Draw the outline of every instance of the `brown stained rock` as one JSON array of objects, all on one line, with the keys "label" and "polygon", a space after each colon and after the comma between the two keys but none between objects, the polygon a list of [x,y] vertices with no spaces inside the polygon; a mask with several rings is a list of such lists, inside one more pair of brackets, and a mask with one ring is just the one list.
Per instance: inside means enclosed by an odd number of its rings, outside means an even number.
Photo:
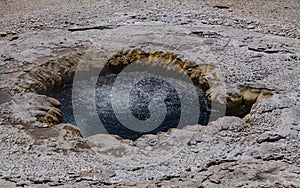
[{"label": "brown stained rock", "polygon": [[50,97],[47,99],[47,103],[48,102],[55,107],[60,107],[61,105],[61,103],[56,99]]},{"label": "brown stained rock", "polygon": [[243,99],[241,98],[243,97],[231,97],[231,96],[227,98],[227,103],[226,107],[229,108],[234,108],[239,109],[241,107]]},{"label": "brown stained rock", "polygon": [[249,89],[244,90],[241,92],[243,97],[243,99],[245,102],[245,103],[249,104],[253,104],[257,99],[257,98],[259,95],[259,93],[255,93],[251,91],[251,88],[247,88]]},{"label": "brown stained rock", "polygon": [[201,71],[197,70],[194,70],[190,76],[191,80],[195,83],[197,83],[197,81],[198,81],[201,74]]},{"label": "brown stained rock", "polygon": [[[187,61],[183,61],[175,55],[170,53],[166,53],[159,51],[148,53],[138,49],[130,51],[124,51],[118,52],[114,55],[108,60],[108,64],[114,67],[119,66],[125,66],[129,63],[144,63],[145,65],[149,65],[158,66],[164,69],[177,72],[180,74],[184,73],[188,75],[195,84],[200,84],[200,87],[206,90],[209,88],[207,81],[211,82],[213,80],[219,80],[216,74],[211,72],[216,68],[212,65],[204,64],[199,65],[193,62]],[[207,79],[203,77],[210,73]],[[129,58],[132,61],[128,61]],[[197,81],[199,78],[199,82]]]},{"label": "brown stained rock", "polygon": [[192,69],[198,66],[198,65],[193,62],[187,61],[185,61],[183,67],[183,69],[188,70],[191,68]]},{"label": "brown stained rock", "polygon": [[0,104],[6,103],[11,101],[11,96],[7,93],[5,92],[0,90]]},{"label": "brown stained rock", "polygon": [[172,62],[177,58],[173,55],[169,54],[165,54],[165,56],[164,54],[162,58],[164,61],[162,62],[167,63]]},{"label": "brown stained rock", "polygon": [[[70,124],[63,124],[58,126],[64,126],[61,128],[70,132],[67,132],[73,136],[80,137],[82,137],[82,136],[79,129],[75,126]],[[58,127],[57,125],[56,127]]]},{"label": "brown stained rock", "polygon": [[260,94],[258,95],[257,99],[260,99],[258,100],[268,98],[272,97],[272,92],[268,90],[262,90]]},{"label": "brown stained rock", "polygon": [[151,61],[155,61],[159,60],[161,54],[164,54],[161,52],[155,52],[150,54],[149,53],[148,60]]},{"label": "brown stained rock", "polygon": [[[55,99],[51,99],[51,98],[44,95],[40,95],[33,93],[26,93],[22,94],[18,94],[13,97],[13,104],[12,111],[14,112],[12,117],[19,121],[24,122],[28,122],[37,123],[37,127],[38,126],[46,127],[45,123],[48,126],[52,126],[60,123],[62,118],[60,109],[59,108],[59,102]],[[37,122],[33,121],[36,120]]]},{"label": "brown stained rock", "polygon": [[15,88],[13,89],[16,93],[25,92],[34,92],[44,94],[48,90],[60,85],[65,81],[66,82],[70,80],[74,76],[78,62],[80,61],[81,53],[76,53],[78,54],[73,54],[65,56],[59,59],[54,60],[50,60],[44,63],[40,66],[34,68],[19,77],[19,80],[15,84]]}]

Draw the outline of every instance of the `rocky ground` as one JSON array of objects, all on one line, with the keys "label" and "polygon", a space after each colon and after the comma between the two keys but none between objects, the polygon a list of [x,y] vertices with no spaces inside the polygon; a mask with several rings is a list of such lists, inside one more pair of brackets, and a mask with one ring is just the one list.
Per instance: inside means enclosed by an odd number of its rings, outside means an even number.
[{"label": "rocky ground", "polygon": [[[23,186],[38,187],[58,186],[65,187],[73,186],[134,187],[300,187],[300,147],[300,116],[300,60],[299,1],[237,1],[160,1],[68,1],[65,5],[58,1],[16,1],[0,0],[0,24],[0,140],[0,186],[7,187]],[[223,75],[223,79],[228,91],[251,85],[252,89],[266,88],[272,92],[272,98],[257,100],[248,116],[243,119],[227,116],[211,122],[208,126],[188,125],[182,129],[172,129],[165,133],[144,136],[135,141],[124,140],[112,135],[98,135],[82,138],[78,128],[68,124],[60,124],[49,127],[49,123],[40,121],[39,117],[52,117],[59,103],[54,99],[38,94],[29,86],[38,79],[27,80],[28,75],[34,78],[32,70],[41,70],[40,67],[50,67],[56,71],[57,65],[61,66],[65,75],[74,74],[73,65],[79,62],[82,66],[97,66],[119,51],[138,48],[147,51],[161,51],[179,54],[183,59],[200,64],[210,64],[218,68],[218,75]]]}]

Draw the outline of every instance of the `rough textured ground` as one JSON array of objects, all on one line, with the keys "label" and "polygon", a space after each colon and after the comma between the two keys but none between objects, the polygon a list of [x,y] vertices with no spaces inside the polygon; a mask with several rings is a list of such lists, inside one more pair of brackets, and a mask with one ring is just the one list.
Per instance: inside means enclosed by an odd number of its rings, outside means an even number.
[{"label": "rough textured ground", "polygon": [[[25,186],[41,187],[48,186],[102,186],[113,187],[118,186],[159,187],[299,187],[300,165],[300,116],[300,60],[299,1],[202,1],[164,1],[160,2],[148,1],[70,1],[65,5],[58,1],[11,1],[1,0],[0,5],[0,36],[0,161],[0,186],[6,187]],[[104,61],[118,50],[138,48],[148,51],[161,50],[181,55],[184,59],[200,63],[208,63],[219,67],[228,89],[249,83],[256,85],[262,85],[273,90],[273,97],[258,101],[253,107],[249,116],[243,120],[235,117],[224,117],[206,126],[186,126],[183,130],[173,129],[166,133],[145,136],[135,141],[123,140],[110,135],[97,135],[86,138],[81,138],[78,130],[70,125],[61,124],[48,128],[42,128],[45,124],[37,123],[35,116],[49,111],[49,106],[55,106],[57,101],[32,93],[19,93],[14,90],[21,77],[34,68],[41,66],[53,59],[72,58],[76,61],[77,56],[70,55],[92,49],[99,51],[98,58]],[[83,28],[101,25],[93,29],[75,31],[69,28]]]}]

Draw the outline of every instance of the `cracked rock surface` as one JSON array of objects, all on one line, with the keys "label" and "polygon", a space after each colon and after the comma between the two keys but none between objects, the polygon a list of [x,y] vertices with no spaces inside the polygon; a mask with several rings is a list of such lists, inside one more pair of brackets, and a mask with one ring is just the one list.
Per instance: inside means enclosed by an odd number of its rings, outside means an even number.
[{"label": "cracked rock surface", "polygon": [[[300,187],[300,115],[300,70],[299,11],[300,5],[297,0],[283,1],[218,1],[208,0],[200,2],[196,1],[147,1],[136,3],[129,1],[70,1],[66,6],[57,1],[0,1],[0,141],[0,187],[28,186],[33,187],[63,186],[85,187],[160,187]],[[45,86],[37,84],[33,89],[27,74],[42,67],[52,70],[54,64],[62,66],[52,76],[56,84],[65,81],[75,72],[74,66],[78,60],[82,66],[99,66],[117,52],[137,48],[146,51],[162,51],[177,54],[183,59],[201,64],[211,64],[219,68],[228,93],[235,94],[236,90],[251,85],[243,94],[250,99],[262,86],[272,91],[273,97],[258,100],[245,118],[226,116],[211,122],[206,126],[188,125],[181,129],[174,129],[155,135],[145,135],[135,141],[125,140],[113,135],[100,134],[83,138],[78,128],[69,124],[59,124],[61,115],[56,109],[61,105],[58,101],[43,94]],[[51,72],[41,73],[37,71],[36,75],[46,78]],[[97,51],[97,55],[85,56],[90,51]]]}]

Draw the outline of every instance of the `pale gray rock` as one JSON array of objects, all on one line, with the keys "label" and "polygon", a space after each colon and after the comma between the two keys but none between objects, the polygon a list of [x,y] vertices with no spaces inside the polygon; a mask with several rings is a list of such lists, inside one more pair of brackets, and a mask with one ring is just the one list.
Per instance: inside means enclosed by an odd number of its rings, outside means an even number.
[{"label": "pale gray rock", "polygon": [[[13,1],[0,1],[1,30],[0,49],[0,187],[14,187],[18,186],[39,187],[55,186],[60,187],[223,187],[299,187],[300,165],[300,99],[299,74],[300,70],[299,21],[299,1],[229,1],[221,8],[223,4],[216,6],[214,1],[189,1],[159,2],[150,0],[140,3],[97,1],[92,6],[86,1],[70,1],[67,6],[56,0],[51,5],[47,1],[25,2]],[[231,96],[244,96],[240,89],[251,86],[251,93],[270,92],[274,95],[266,99],[259,99],[252,107],[250,114],[243,118],[225,116],[210,122],[207,126],[195,125],[188,125],[181,129],[171,129],[167,132],[151,135],[145,135],[134,141],[121,139],[117,136],[98,134],[83,139],[78,128],[68,124],[58,124],[61,115],[59,109],[60,103],[55,99],[45,96],[42,92],[30,93],[31,84],[46,78],[50,71],[36,72],[33,79],[26,74],[52,60],[61,65],[65,78],[76,70],[68,70],[70,63],[81,63],[82,68],[86,70],[90,67],[99,67],[118,51],[137,48],[147,51],[162,51],[177,54],[183,59],[201,64],[205,63],[215,65],[219,70],[205,76],[215,88],[214,96],[220,103]],[[53,80],[59,82],[63,80],[59,74],[55,74]],[[44,91],[47,87],[40,85],[38,91]],[[226,88],[219,86],[220,82],[225,84]],[[220,80],[214,80],[215,74]]]}]

